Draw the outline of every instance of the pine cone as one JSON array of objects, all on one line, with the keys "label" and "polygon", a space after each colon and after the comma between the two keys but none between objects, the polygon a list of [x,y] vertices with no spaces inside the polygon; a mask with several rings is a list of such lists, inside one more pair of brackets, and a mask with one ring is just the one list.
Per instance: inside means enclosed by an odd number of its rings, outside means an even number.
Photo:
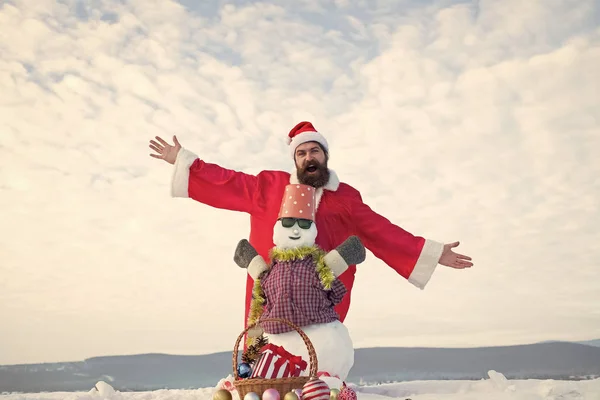
[{"label": "pine cone", "polygon": [[255,343],[247,347],[246,351],[242,354],[242,361],[251,365],[256,361],[259,356],[261,352],[260,350],[268,343],[268,339],[262,334],[255,338]]},{"label": "pine cone", "polygon": [[263,334],[257,338],[256,346],[259,351],[263,347],[267,344],[268,344],[268,340]]},{"label": "pine cone", "polygon": [[246,351],[242,356],[242,361],[247,363],[251,365],[255,362],[258,357],[259,353],[258,349],[253,345],[248,347]]},{"label": "pine cone", "polygon": [[252,364],[253,360],[252,354],[248,354],[250,353],[247,351],[242,355],[241,361],[245,363]]}]

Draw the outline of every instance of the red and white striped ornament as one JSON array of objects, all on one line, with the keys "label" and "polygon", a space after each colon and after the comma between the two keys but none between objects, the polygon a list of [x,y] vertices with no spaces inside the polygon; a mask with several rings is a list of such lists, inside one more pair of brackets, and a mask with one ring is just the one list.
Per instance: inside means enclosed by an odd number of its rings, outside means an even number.
[{"label": "red and white striped ornament", "polygon": [[328,385],[322,380],[317,378],[308,381],[303,387],[302,392],[302,400],[330,400],[330,389]]}]

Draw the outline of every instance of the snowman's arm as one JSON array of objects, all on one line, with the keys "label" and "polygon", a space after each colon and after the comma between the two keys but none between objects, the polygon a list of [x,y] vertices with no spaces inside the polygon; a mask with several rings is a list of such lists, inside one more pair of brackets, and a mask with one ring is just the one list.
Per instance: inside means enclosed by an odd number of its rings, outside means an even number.
[{"label": "snowman's arm", "polygon": [[362,263],[366,257],[366,249],[357,236],[351,236],[347,239],[335,249],[331,251],[324,256],[324,262],[332,271],[335,277],[337,277],[347,270],[350,265],[354,265]]},{"label": "snowman's arm", "polygon": [[328,291],[328,296],[332,303],[335,305],[339,304],[342,300],[347,292],[347,290],[345,286],[339,279],[335,279],[332,283],[331,288],[332,289]]},{"label": "snowman's arm", "polygon": [[246,239],[242,239],[237,245],[234,256],[234,261],[239,267],[247,269],[252,279],[257,280],[263,272],[267,271],[268,267],[263,257],[259,255],[253,246]]}]

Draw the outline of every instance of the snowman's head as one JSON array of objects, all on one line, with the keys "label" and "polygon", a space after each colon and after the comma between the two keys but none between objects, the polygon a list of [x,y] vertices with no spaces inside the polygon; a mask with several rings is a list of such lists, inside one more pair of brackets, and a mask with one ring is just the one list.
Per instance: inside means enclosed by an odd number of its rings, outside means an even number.
[{"label": "snowman's head", "polygon": [[288,249],[314,245],[317,234],[317,229],[315,223],[309,219],[285,217],[278,219],[274,227],[273,241],[276,247],[282,249]]}]

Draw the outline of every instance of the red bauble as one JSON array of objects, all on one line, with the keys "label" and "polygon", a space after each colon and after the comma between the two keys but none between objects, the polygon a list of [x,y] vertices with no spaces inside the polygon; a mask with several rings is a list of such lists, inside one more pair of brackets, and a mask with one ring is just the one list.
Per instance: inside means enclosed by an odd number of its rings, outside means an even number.
[{"label": "red bauble", "polygon": [[357,400],[357,395],[355,391],[344,383],[338,395],[338,400]]}]

